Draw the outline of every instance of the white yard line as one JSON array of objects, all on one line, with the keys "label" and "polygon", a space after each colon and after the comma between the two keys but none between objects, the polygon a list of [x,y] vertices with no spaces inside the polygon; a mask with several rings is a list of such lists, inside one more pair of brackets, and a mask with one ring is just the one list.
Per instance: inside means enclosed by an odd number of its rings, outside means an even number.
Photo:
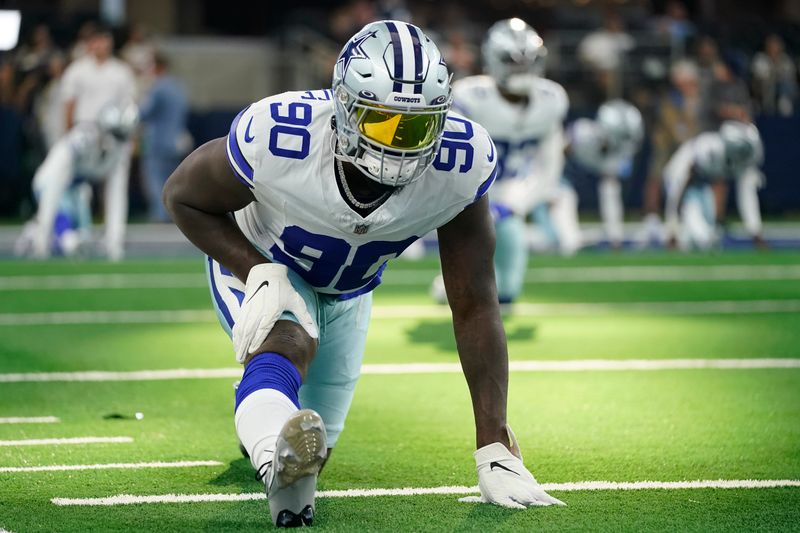
[{"label": "white yard line", "polygon": [[104,274],[45,275],[39,276],[32,275],[20,276],[0,276],[0,291],[73,290],[104,289],[154,289],[177,288],[199,288],[206,287],[207,283],[203,275],[199,273],[189,273],[185,274],[173,273],[158,274],[154,273],[138,274],[110,273]]},{"label": "white yard line", "polygon": [[[693,301],[570,303],[540,304],[523,303],[515,304],[511,307],[513,316],[556,316],[599,315],[613,313],[642,313],[662,315],[752,314],[773,313],[791,313],[800,312],[800,300],[722,300],[718,301]],[[380,319],[419,318],[445,318],[451,316],[448,306],[431,305],[411,305],[373,306],[371,318]]]},{"label": "white yard line", "polygon": [[[575,267],[533,267],[526,274],[526,281],[534,283],[581,283],[702,281],[775,280],[789,280],[800,279],[800,265],[647,265],[643,266]],[[198,288],[206,287],[207,283],[203,275],[198,273],[107,273],[97,274],[0,276],[0,291],[73,290],[102,289],[135,289]],[[394,268],[390,267],[385,274],[385,284],[414,285],[427,284],[438,274],[438,270],[425,270]]]},{"label": "white yard line", "polygon": [[[800,487],[800,480],[785,479],[783,480],[703,480],[670,482],[656,481],[624,482],[596,481],[588,481],[565,483],[542,483],[543,490],[557,492],[619,490],[653,490],[710,489],[754,489],[792,487]],[[231,502],[261,500],[266,498],[264,492],[247,493],[177,494],[151,495],[120,495],[96,498],[54,498],[50,501],[57,506],[108,506],[138,504],[177,503]],[[465,495],[478,493],[478,487],[458,486],[440,486],[442,487],[357,489],[318,491],[316,497],[327,498],[393,496],[446,495]]]},{"label": "white yard line", "polygon": [[[536,304],[522,303],[513,305],[513,315],[518,316],[557,316],[598,315],[614,313],[643,313],[659,315],[692,315],[790,313],[800,312],[800,299],[781,300],[734,300],[700,301],[632,302],[577,303]],[[0,314],[0,326],[39,326],[95,324],[201,323],[218,321],[212,310],[187,309],[183,310],[99,311],[79,311],[28,313],[10,313]],[[449,307],[440,305],[427,304],[423,305],[375,305],[372,310],[372,319],[425,318],[446,318],[450,316]]]},{"label": "white yard line", "polygon": [[130,463],[85,464],[81,465],[56,465],[21,467],[0,467],[0,473],[17,473],[36,472],[69,471],[103,470],[110,469],[142,469],[165,468],[186,468],[206,466],[220,466],[225,464],[219,461],[207,460],[201,461],[150,462]]},{"label": "white yard line", "polygon": [[0,383],[31,382],[103,382],[126,381],[153,381],[162,380],[187,379],[241,378],[242,368],[219,368],[217,369],[177,369],[126,371],[94,371],[72,372],[45,372],[0,374]]},{"label": "white yard line", "polygon": [[0,440],[0,447],[7,446],[23,446],[46,445],[61,445],[84,444],[124,443],[129,443],[133,442],[133,438],[125,436],[117,437],[85,437],[63,438],[28,439],[18,440]]},{"label": "white yard line", "polygon": [[[525,282],[548,284],[562,283],[667,282],[735,281],[790,280],[800,279],[800,265],[707,265],[676,265],[670,266],[658,265],[648,266],[616,266],[602,267],[598,266],[576,267],[531,267],[526,273]],[[440,272],[433,270],[393,269],[389,266],[384,276],[386,284],[415,285],[429,283]]]},{"label": "white yard line", "polygon": [[[753,358],[749,359],[631,359],[611,360],[607,359],[587,360],[549,360],[509,361],[509,369],[514,372],[570,372],[625,371],[689,370],[702,369],[783,369],[800,368],[800,358]],[[0,374],[0,383],[37,382],[94,382],[145,381],[224,378],[237,379],[241,377],[241,367],[208,369],[177,369],[122,371],[42,372]],[[362,375],[442,374],[462,373],[459,363],[403,363],[399,364],[366,364],[362,366]]]},{"label": "white yard line", "polygon": [[28,424],[51,423],[56,423],[60,422],[60,418],[53,416],[41,416],[39,417],[0,417],[0,424]]},{"label": "white yard line", "polygon": [[16,313],[0,314],[0,326],[35,326],[58,325],[100,324],[140,324],[163,323],[189,323],[216,322],[217,318],[212,310],[147,310],[145,311],[77,311],[34,313]]}]

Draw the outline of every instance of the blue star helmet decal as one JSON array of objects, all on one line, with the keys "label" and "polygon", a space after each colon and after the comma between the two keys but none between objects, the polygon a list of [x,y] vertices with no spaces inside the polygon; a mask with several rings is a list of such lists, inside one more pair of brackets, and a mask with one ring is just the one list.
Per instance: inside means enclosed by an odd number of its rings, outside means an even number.
[{"label": "blue star helmet decal", "polygon": [[353,59],[367,59],[368,57],[361,46],[365,41],[371,37],[375,37],[377,31],[373,30],[362,35],[354,37],[346,46],[338,60],[337,63],[341,63],[341,76],[344,77],[350,64]]}]

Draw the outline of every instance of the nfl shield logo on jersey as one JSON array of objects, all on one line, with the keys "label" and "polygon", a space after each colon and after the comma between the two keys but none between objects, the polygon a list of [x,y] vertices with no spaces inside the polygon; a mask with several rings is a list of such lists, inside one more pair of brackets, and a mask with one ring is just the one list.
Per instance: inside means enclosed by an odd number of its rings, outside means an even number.
[{"label": "nfl shield logo on jersey", "polygon": [[359,224],[355,226],[354,231],[355,234],[362,235],[367,233],[369,226],[366,224]]}]

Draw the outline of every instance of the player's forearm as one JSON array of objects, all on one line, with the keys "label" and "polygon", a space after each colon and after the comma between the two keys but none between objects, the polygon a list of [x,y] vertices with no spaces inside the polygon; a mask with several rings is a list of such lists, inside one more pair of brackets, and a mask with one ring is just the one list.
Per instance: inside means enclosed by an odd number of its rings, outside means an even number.
[{"label": "player's forearm", "polygon": [[508,362],[505,335],[496,301],[474,312],[467,313],[460,316],[454,312],[454,328],[460,360],[471,395],[476,428],[476,439],[478,448],[494,442],[501,442],[508,444],[505,430],[508,381]]},{"label": "player's forearm", "polygon": [[233,272],[236,277],[245,282],[250,269],[257,264],[269,262],[248,240],[231,217],[227,214],[218,214],[208,213],[177,201],[172,201],[165,195],[165,204],[175,223],[188,239],[202,251]]},{"label": "player's forearm", "polygon": [[250,204],[255,198],[232,174],[227,162],[225,137],[210,141],[198,148],[183,161],[168,179],[163,190],[163,202],[175,223],[193,244],[208,255],[233,272],[236,277],[245,283],[251,267],[268,261],[247,239],[230,215]]}]

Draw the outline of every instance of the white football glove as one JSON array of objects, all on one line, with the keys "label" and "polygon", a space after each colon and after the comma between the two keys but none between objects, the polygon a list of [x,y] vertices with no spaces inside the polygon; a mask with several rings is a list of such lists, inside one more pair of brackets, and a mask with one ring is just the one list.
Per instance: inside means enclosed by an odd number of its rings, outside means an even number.
[{"label": "white football glove", "polygon": [[277,321],[285,311],[293,314],[301,325],[312,338],[319,338],[318,329],[309,312],[304,300],[294,288],[288,278],[288,268],[284,265],[273,263],[255,265],[248,274],[243,301],[238,319],[232,330],[232,337],[237,361],[243,364],[248,354],[258,349],[264,342]]},{"label": "white football glove", "polygon": [[[480,497],[466,497],[458,500],[464,502],[473,502],[490,503],[509,508],[522,509],[535,506],[567,505],[561,501],[547,494],[540,486],[534,477],[527,469],[520,458],[510,452],[506,446],[498,441],[477,450],[474,455],[476,461],[479,483]],[[519,448],[512,433],[508,427],[510,440],[513,448]]]}]

